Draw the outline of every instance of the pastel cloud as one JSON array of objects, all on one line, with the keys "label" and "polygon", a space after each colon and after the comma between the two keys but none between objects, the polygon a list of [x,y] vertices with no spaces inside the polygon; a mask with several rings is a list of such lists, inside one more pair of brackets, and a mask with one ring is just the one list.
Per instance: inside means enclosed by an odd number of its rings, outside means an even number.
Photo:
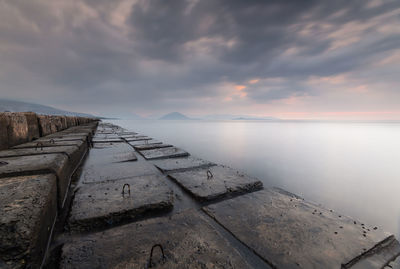
[{"label": "pastel cloud", "polygon": [[52,1],[39,0],[35,1],[2,1],[0,6],[0,91],[3,97],[53,105],[61,108],[103,114],[111,113],[130,114],[133,106],[136,112],[146,114],[179,110],[190,114],[199,111],[230,113],[240,110],[244,113],[281,116],[334,117],[346,118],[345,113],[355,117],[395,118],[399,107],[400,93],[396,85],[400,85],[400,7],[397,0],[344,1],[252,1],[226,0],[216,1],[180,0],[169,2],[158,0],[122,0],[114,1],[68,0]]}]

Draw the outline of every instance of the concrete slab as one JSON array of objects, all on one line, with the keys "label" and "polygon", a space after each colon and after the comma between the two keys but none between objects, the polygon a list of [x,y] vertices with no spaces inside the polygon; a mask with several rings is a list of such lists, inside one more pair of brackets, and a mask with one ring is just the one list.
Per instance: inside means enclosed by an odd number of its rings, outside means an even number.
[{"label": "concrete slab", "polygon": [[55,176],[51,174],[33,176],[25,176],[6,178],[0,178],[0,259],[11,268],[39,268],[42,261],[57,213],[57,189]]},{"label": "concrete slab", "polygon": [[57,138],[72,137],[72,138],[79,137],[85,137],[85,138],[89,136],[89,137],[91,136],[91,132],[84,132],[81,131],[77,132],[59,132],[49,135],[42,137],[45,139]]},{"label": "concrete slab", "polygon": [[132,139],[132,140],[136,139],[147,138],[149,137],[144,135],[139,135],[135,134],[137,135],[118,135],[122,138],[128,140]]},{"label": "concrete slab", "polygon": [[[387,265],[389,261],[391,261],[400,255],[400,245],[398,241],[393,237],[389,237],[389,238],[363,255],[358,257],[346,264],[342,266],[342,268],[361,269],[368,269],[383,268]],[[398,264],[398,267],[392,267],[395,263],[393,262],[390,268],[396,268],[400,268],[400,264]]]},{"label": "concrete slab", "polygon": [[51,124],[51,117],[47,115],[37,115],[39,126],[39,128],[41,136],[44,136],[49,135],[56,132],[56,131],[54,128],[55,126]]},{"label": "concrete slab", "polygon": [[0,113],[0,150],[6,149],[10,147],[10,145],[8,139],[8,119],[5,113]]},{"label": "concrete slab", "polygon": [[80,140],[68,141],[52,141],[48,140],[50,141],[42,141],[44,142],[38,141],[39,142],[35,141],[31,142],[22,144],[14,147],[12,148],[36,148],[39,150],[43,147],[48,147],[67,146],[75,146],[79,147],[86,146],[86,142]]},{"label": "concrete slab", "polygon": [[[168,218],[159,218],[138,222],[101,232],[73,239],[63,246],[60,264],[60,268],[152,268],[247,268],[251,268],[240,254],[230,244],[227,240],[223,237],[210,225],[209,220],[194,211],[186,211]],[[160,244],[164,253],[163,259],[160,247],[154,247],[156,244]],[[154,250],[150,265],[150,254],[153,246]]]},{"label": "concrete slab", "polygon": [[209,167],[214,165],[216,164],[201,159],[190,156],[189,157],[183,158],[164,159],[156,160],[152,160],[151,163],[152,163],[159,169],[163,172],[166,173],[173,171],[184,171],[190,169],[204,167]]},{"label": "concrete slab", "polygon": [[0,162],[4,162],[4,164],[0,166],[0,178],[28,175],[49,174],[49,173],[57,175],[57,188],[59,207],[62,207],[67,193],[70,181],[70,171],[71,169],[68,161],[68,157],[64,154],[47,154],[43,155],[38,155],[26,156],[12,157],[0,158]]},{"label": "concrete slab", "polygon": [[129,145],[125,143],[112,143],[114,144],[106,143],[96,143],[93,147],[88,153],[88,156],[85,163],[87,165],[98,165],[114,163],[121,162],[129,162],[137,160],[134,149]]},{"label": "concrete slab", "polygon": [[400,256],[399,256],[394,260],[392,261],[383,268],[385,269],[400,269]]},{"label": "concrete slab", "polygon": [[173,147],[173,145],[167,144],[142,144],[140,145],[134,145],[133,147],[137,150],[139,151],[144,150],[148,150],[162,148]]},{"label": "concrete slab", "polygon": [[29,136],[28,122],[26,116],[22,113],[14,113],[6,112],[2,114],[5,115],[7,129],[8,141],[10,147],[16,145],[30,141],[29,138],[30,134]]},{"label": "concrete slab", "polygon": [[120,137],[118,135],[114,134],[98,134],[98,133],[94,135],[93,138],[96,139],[120,139]]},{"label": "concrete slab", "polygon": [[141,137],[127,138],[124,138],[125,141],[130,142],[137,141],[152,140],[152,138],[150,137],[143,137],[145,136]]},{"label": "concrete slab", "polygon": [[58,147],[46,147],[40,150],[32,148],[13,149],[0,151],[0,158],[14,157],[23,156],[39,155],[48,154],[55,154],[53,153],[65,154],[68,158],[71,174],[80,163],[85,154],[85,148],[79,148],[75,146],[60,146]]},{"label": "concrete slab", "polygon": [[93,141],[93,143],[111,143],[109,142],[115,143],[119,143],[126,142],[120,138],[95,138],[91,141]]},{"label": "concrete slab", "polygon": [[51,138],[45,137],[35,140],[36,144],[37,142],[41,142],[52,143],[53,141],[56,142],[73,141],[87,141],[88,137],[86,136],[65,136],[63,137],[59,137]]},{"label": "concrete slab", "polygon": [[162,142],[152,139],[148,140],[144,140],[132,141],[127,141],[128,144],[132,146],[140,145],[155,144],[162,144]]},{"label": "concrete slab", "polygon": [[201,168],[180,172],[170,173],[168,176],[170,177],[192,195],[195,199],[202,201],[208,201],[223,197],[227,197],[233,194],[245,193],[263,189],[263,184],[257,179],[251,177],[231,168],[224,166],[214,166],[207,168]]},{"label": "concrete slab", "polygon": [[139,134],[135,132],[127,132],[123,131],[121,132],[117,132],[118,135],[123,136],[134,136]]},{"label": "concrete slab", "polygon": [[168,147],[164,148],[159,148],[148,150],[144,150],[140,151],[141,155],[148,160],[161,159],[169,158],[184,157],[189,155],[189,153],[179,148],[173,147]]},{"label": "concrete slab", "polygon": [[371,249],[389,236],[379,229],[375,229],[350,218],[312,204],[287,193],[273,189],[267,189],[238,197],[205,207],[202,209],[228,230],[236,237],[274,267],[279,268],[338,268]]},{"label": "concrete slab", "polygon": [[160,173],[154,166],[147,162],[143,160],[139,160],[132,162],[127,162],[94,164],[90,164],[89,159],[88,158],[82,169],[80,180],[81,183],[85,184],[102,182],[111,181],[129,178],[139,176],[149,175],[160,174]]},{"label": "concrete slab", "polygon": [[38,123],[38,119],[36,114],[32,112],[24,112],[21,114],[25,115],[27,123],[28,131],[28,141],[32,141],[32,140],[40,138],[40,133]]},{"label": "concrete slab", "polygon": [[69,223],[72,230],[79,231],[90,231],[94,229],[108,227],[119,224],[121,221],[132,220],[145,213],[167,211],[172,209],[173,205],[173,192],[164,181],[168,180],[164,176],[158,175],[145,176],[131,178],[110,182],[105,182],[97,184],[88,184],[81,186],[75,196],[71,211]]}]

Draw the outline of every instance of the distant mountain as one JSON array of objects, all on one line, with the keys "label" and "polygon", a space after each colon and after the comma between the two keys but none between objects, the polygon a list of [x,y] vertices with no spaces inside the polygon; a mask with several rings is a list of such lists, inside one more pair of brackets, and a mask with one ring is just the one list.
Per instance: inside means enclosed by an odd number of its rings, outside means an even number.
[{"label": "distant mountain", "polygon": [[189,120],[191,119],[186,116],[178,112],[173,112],[168,114],[167,114],[161,117],[160,120]]},{"label": "distant mountain", "polygon": [[53,115],[65,115],[69,116],[92,117],[97,117],[90,114],[73,112],[66,111],[43,105],[24,102],[12,100],[2,99],[0,99],[0,112],[34,112],[38,114]]}]

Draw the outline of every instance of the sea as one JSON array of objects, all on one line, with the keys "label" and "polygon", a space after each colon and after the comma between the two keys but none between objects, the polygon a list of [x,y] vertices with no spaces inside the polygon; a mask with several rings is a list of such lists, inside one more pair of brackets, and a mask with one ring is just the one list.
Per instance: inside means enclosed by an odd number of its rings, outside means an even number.
[{"label": "sea", "polygon": [[260,179],[266,187],[279,187],[298,195],[309,201],[352,217],[366,224],[379,227],[399,237],[400,233],[400,122],[362,122],[286,121],[235,120],[219,121],[193,120],[105,120],[125,128],[184,149],[192,155],[220,164],[228,165]]}]

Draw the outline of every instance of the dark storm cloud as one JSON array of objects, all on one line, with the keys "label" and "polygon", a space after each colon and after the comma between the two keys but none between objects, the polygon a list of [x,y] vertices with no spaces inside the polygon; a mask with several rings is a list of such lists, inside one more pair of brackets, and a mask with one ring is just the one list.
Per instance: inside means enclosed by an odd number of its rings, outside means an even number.
[{"label": "dark storm cloud", "polygon": [[[262,84],[247,85],[247,98],[256,103],[261,103],[293,96],[316,95],[315,91],[307,86],[306,81],[312,76],[333,76],[364,69],[400,46],[400,34],[389,27],[399,26],[399,1],[360,0],[346,1],[258,1],[254,0],[242,1],[223,0],[215,1],[192,0],[94,1],[4,1],[0,2],[0,68],[1,92],[5,97],[28,98],[40,101],[73,103],[83,108],[88,103],[95,105],[107,104],[129,108],[170,110],[186,101],[196,106],[196,99],[224,96],[220,85],[243,84],[254,78],[264,79]],[[279,85],[268,85],[268,78],[280,78]],[[380,30],[386,23],[389,29]]]}]

